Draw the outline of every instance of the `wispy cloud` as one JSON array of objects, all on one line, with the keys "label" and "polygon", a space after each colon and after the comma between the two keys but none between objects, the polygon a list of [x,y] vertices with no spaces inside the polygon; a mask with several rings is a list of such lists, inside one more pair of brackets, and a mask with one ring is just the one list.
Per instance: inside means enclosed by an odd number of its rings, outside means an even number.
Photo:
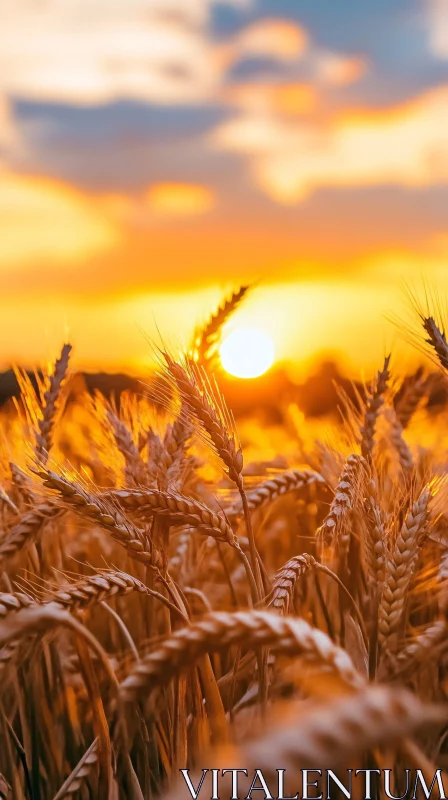
[{"label": "wispy cloud", "polygon": [[430,43],[434,54],[441,59],[448,59],[448,5],[446,0],[426,0],[427,4],[427,9]]},{"label": "wispy cloud", "polygon": [[185,217],[201,215],[212,210],[215,204],[215,196],[213,191],[204,186],[192,184],[168,183],[159,183],[150,187],[146,193],[146,202],[150,210],[156,215],[169,218],[176,217]]},{"label": "wispy cloud", "polygon": [[271,57],[286,61],[293,60],[303,54],[309,37],[303,27],[292,21],[275,18],[264,18],[253,23],[242,30],[240,34],[235,37],[232,46],[234,57],[263,56]]},{"label": "wispy cloud", "polygon": [[41,263],[55,265],[62,270],[65,264],[69,266],[106,249],[117,243],[118,236],[116,226],[107,211],[107,206],[102,207],[100,202],[78,192],[66,185],[43,178],[23,177],[3,172],[0,183],[0,217],[2,221],[2,235],[0,239],[0,270],[7,273],[23,266],[38,268]]},{"label": "wispy cloud", "polygon": [[372,186],[392,184],[410,187],[436,185],[448,181],[448,148],[446,142],[446,131],[448,123],[448,85],[431,91],[394,110],[337,115],[331,122],[320,125],[318,121],[295,122],[268,112],[249,112],[219,126],[209,139],[212,146],[246,155],[255,183],[268,195],[279,202],[294,203],[302,200],[312,191],[321,187],[345,187]]},{"label": "wispy cloud", "polygon": [[[10,4],[2,4],[0,12],[0,90],[15,97],[80,104],[102,103],[118,98],[135,98],[163,103],[182,103],[208,98],[219,81],[219,63],[207,34],[207,23],[214,0],[133,0],[112,3],[107,0],[50,0],[43,4],[32,4],[24,0],[16,0]],[[251,0],[226,0],[228,5],[246,7]]]},{"label": "wispy cloud", "polygon": [[315,78],[320,82],[335,86],[344,86],[349,85],[357,81],[364,76],[367,70],[367,64],[366,59],[360,56],[349,56],[342,54],[323,51],[321,52],[317,51],[312,58],[312,62],[314,69]]}]

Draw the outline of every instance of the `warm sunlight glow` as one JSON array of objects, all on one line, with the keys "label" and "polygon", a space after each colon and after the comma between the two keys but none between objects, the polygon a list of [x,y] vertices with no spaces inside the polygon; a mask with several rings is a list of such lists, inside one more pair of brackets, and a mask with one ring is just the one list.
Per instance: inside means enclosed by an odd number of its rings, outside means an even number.
[{"label": "warm sunlight glow", "polygon": [[237,328],[229,334],[220,347],[220,354],[222,365],[228,373],[236,377],[249,379],[260,376],[270,368],[274,359],[274,348],[272,340],[266,333],[254,328]]}]

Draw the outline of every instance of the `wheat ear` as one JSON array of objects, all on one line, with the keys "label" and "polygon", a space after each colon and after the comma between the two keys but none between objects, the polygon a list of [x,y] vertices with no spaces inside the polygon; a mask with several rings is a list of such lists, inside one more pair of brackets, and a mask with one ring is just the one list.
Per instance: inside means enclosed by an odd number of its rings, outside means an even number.
[{"label": "wheat ear", "polygon": [[379,638],[383,645],[390,640],[392,636],[397,634],[401,622],[408,590],[414,571],[421,542],[426,529],[429,502],[432,495],[430,486],[426,486],[407,514],[392,551],[388,556],[386,560],[385,578],[378,613]]},{"label": "wheat ear", "polygon": [[367,566],[367,575],[370,586],[376,589],[379,584],[380,590],[384,580],[385,574],[386,538],[385,525],[382,512],[377,499],[377,490],[375,481],[371,480],[368,485],[368,495],[365,500],[366,522],[366,531],[363,540],[363,545],[364,555]]},{"label": "wheat ear", "polygon": [[360,477],[359,471],[361,467],[365,465],[365,459],[361,456],[352,453],[347,459],[342,470],[329,511],[321,526],[317,530],[316,535],[321,538],[325,545],[330,545],[334,544],[344,521],[349,511],[353,506],[358,481]]},{"label": "wheat ear", "polygon": [[384,401],[384,397],[390,376],[389,369],[390,356],[387,356],[384,362],[383,369],[378,373],[374,389],[368,398],[362,427],[360,431],[361,435],[361,450],[362,454],[366,460],[371,461],[374,444],[375,430],[379,413]]},{"label": "wheat ear", "polygon": [[184,525],[189,525],[209,535],[218,540],[225,541],[234,547],[238,545],[236,537],[226,519],[222,516],[212,511],[208,507],[196,500],[178,494],[149,489],[143,490],[118,490],[110,492],[106,497],[110,497],[117,501],[123,508],[142,518],[152,517],[158,515],[165,517],[171,524]]},{"label": "wheat ear", "polygon": [[256,589],[253,601],[261,601],[263,595],[263,587],[249,509],[244,489],[242,472],[243,466],[243,455],[237,437],[233,418],[216,384],[212,384],[205,371],[198,368],[190,359],[185,359],[183,365],[175,362],[168,353],[163,353],[166,364],[168,377],[177,387],[183,405],[190,414],[200,425],[207,439],[211,444],[225,466],[229,477],[235,484],[240,494],[249,542],[250,566]]},{"label": "wheat ear", "polygon": [[126,595],[135,591],[144,594],[152,593],[144,583],[135,577],[119,570],[100,570],[92,575],[83,577],[73,582],[68,582],[46,592],[41,602],[56,602],[73,611],[85,609],[93,604],[99,603],[116,595]]},{"label": "wheat ear", "polygon": [[71,345],[65,344],[62,349],[61,354],[55,364],[54,371],[50,378],[48,390],[44,392],[43,401],[41,408],[41,418],[37,422],[39,432],[36,436],[36,444],[35,449],[36,457],[42,461],[46,461],[52,445],[52,437],[54,422],[61,390],[64,381],[66,377],[71,349]]},{"label": "wheat ear", "polygon": [[249,290],[249,286],[241,286],[238,290],[234,291],[229,298],[226,299],[210,317],[200,331],[196,333],[194,348],[195,356],[200,363],[205,363],[210,360],[210,352],[215,344],[223,325],[241,302]]},{"label": "wheat ear", "polygon": [[98,746],[99,740],[95,739],[90,746],[52,800],[64,800],[64,798],[71,797],[81,789],[83,783],[90,775],[94,767],[98,761]]},{"label": "wheat ear", "polygon": [[126,549],[133,558],[150,566],[157,566],[159,562],[159,554],[155,552],[148,552],[145,548],[146,544],[144,533],[139,529],[110,503],[86,491],[83,487],[63,476],[46,469],[39,467],[37,473],[42,479],[45,486],[54,491],[64,504],[82,517],[90,519],[103,529]]},{"label": "wheat ear", "polygon": [[391,442],[395,449],[398,455],[401,468],[405,474],[410,472],[413,468],[413,458],[410,449],[403,436],[403,428],[394,410],[391,408],[386,410],[385,416],[389,425],[389,433]]},{"label": "wheat ear", "polygon": [[392,663],[392,673],[395,674],[401,673],[409,669],[413,669],[431,656],[431,654],[436,654],[436,648],[446,639],[447,629],[447,624],[445,619],[440,619],[427,626],[424,630],[413,638],[408,645],[394,656]]},{"label": "wheat ear", "polygon": [[148,473],[145,465],[141,457],[138,449],[133,440],[131,433],[124,422],[120,418],[113,408],[107,407],[106,412],[107,418],[112,429],[117,446],[124,458],[126,463],[125,476],[132,483],[146,485],[148,478]]},{"label": "wheat ear", "polygon": [[36,542],[45,524],[63,513],[63,510],[48,502],[43,502],[24,514],[21,518],[8,532],[0,545],[0,565],[5,559],[13,557],[20,550]]},{"label": "wheat ear", "polygon": [[216,452],[226,467],[230,478],[238,486],[242,485],[241,473],[243,466],[243,459],[241,449],[236,441],[233,419],[216,387],[212,386],[205,372],[187,359],[181,364],[174,361],[168,353],[164,353],[169,378],[174,382],[180,395],[186,413],[190,414],[201,426]]},{"label": "wheat ear", "polygon": [[[214,764],[231,763],[233,768],[247,770],[248,779],[240,776],[239,785],[245,788],[237,795],[244,798],[256,769],[260,770],[270,790],[275,791],[279,781],[279,763],[290,788],[303,779],[303,769],[316,770],[316,765],[325,765],[326,770],[347,769],[349,764],[356,763],[362,755],[378,747],[391,747],[399,744],[401,740],[429,724],[442,724],[446,711],[435,706],[423,703],[414,695],[406,690],[382,686],[370,686],[349,695],[331,699],[326,702],[318,701],[294,704],[286,718],[281,718],[270,723],[259,737],[249,742],[245,741],[239,746],[223,748],[211,753],[208,762]],[[177,783],[161,800],[183,799],[189,796],[186,787]],[[198,785],[201,775],[192,775],[193,785]]]},{"label": "wheat ear", "polygon": [[401,386],[394,399],[394,408],[398,419],[403,429],[407,428],[421,401],[430,386],[430,378],[424,375],[423,368],[419,367],[414,374],[406,377],[403,381]]},{"label": "wheat ear", "polygon": [[[307,469],[299,470],[298,469],[285,472],[268,479],[252,489],[246,492],[247,502],[249,508],[251,512],[259,509],[265,505],[270,503],[279,497],[287,493],[302,489],[311,485],[318,484],[324,486],[328,485],[325,480],[319,473]],[[226,513],[230,517],[239,516],[242,512],[242,503],[240,499],[228,509]]]},{"label": "wheat ear", "polygon": [[268,605],[284,615],[288,613],[296,582],[305,574],[316,568],[318,563],[312,555],[308,554],[301,554],[290,559],[276,574],[273,579],[272,588]]},{"label": "wheat ear", "polygon": [[273,651],[293,655],[301,655],[330,667],[349,685],[358,685],[361,680],[346,652],[334,644],[328,636],[321,631],[313,628],[301,618],[281,617],[277,613],[262,611],[229,613],[217,612],[188,627],[179,630],[156,650],[145,657],[123,682],[120,688],[121,699],[126,702],[135,701],[139,695],[166,683],[203,655],[234,645],[243,645],[254,648],[268,647]]},{"label": "wheat ear", "polygon": [[422,317],[422,323],[425,330],[428,335],[426,341],[432,348],[436,354],[439,362],[444,369],[448,371],[448,344],[446,338],[445,331],[440,329],[433,317]]}]

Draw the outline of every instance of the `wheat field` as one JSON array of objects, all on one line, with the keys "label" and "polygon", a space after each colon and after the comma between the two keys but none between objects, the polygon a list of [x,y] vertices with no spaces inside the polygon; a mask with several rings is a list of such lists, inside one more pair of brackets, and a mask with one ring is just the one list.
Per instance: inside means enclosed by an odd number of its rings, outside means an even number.
[{"label": "wheat field", "polygon": [[[241,445],[233,415],[219,389],[217,347],[222,327],[247,292],[243,286],[211,316],[182,357],[158,348],[159,373],[135,394],[124,393],[117,405],[98,394],[71,395],[70,346],[65,344],[57,361],[32,381],[24,371],[16,370],[21,398],[1,415],[0,797],[33,799],[191,797],[179,770],[188,768],[196,788],[204,768],[246,768],[262,768],[265,780],[277,786],[278,768],[286,769],[291,789],[300,769],[389,769],[396,794],[402,787],[404,768],[420,769],[430,782],[436,770],[447,767],[447,617],[448,543],[446,418],[427,403],[448,362],[448,347],[441,323],[429,313],[421,313],[421,346],[431,351],[441,370],[421,368],[404,378],[387,356],[376,377],[351,399],[340,391],[341,421],[320,438],[296,408],[282,434],[288,442],[287,468],[281,471],[264,459],[261,445],[270,432],[252,430],[252,440]],[[208,773],[199,797],[213,797]],[[222,782],[220,797],[231,797],[230,784]],[[258,450],[258,461],[245,458]]]}]

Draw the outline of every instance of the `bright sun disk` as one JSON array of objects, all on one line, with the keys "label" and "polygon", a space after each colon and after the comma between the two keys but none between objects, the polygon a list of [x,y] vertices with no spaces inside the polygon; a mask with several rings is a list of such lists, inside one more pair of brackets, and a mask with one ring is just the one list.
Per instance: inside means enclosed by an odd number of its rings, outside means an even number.
[{"label": "bright sun disk", "polygon": [[260,376],[270,368],[274,360],[274,347],[271,338],[263,331],[253,328],[237,328],[226,337],[220,348],[220,356],[223,367],[230,374],[236,377],[249,379]]}]

